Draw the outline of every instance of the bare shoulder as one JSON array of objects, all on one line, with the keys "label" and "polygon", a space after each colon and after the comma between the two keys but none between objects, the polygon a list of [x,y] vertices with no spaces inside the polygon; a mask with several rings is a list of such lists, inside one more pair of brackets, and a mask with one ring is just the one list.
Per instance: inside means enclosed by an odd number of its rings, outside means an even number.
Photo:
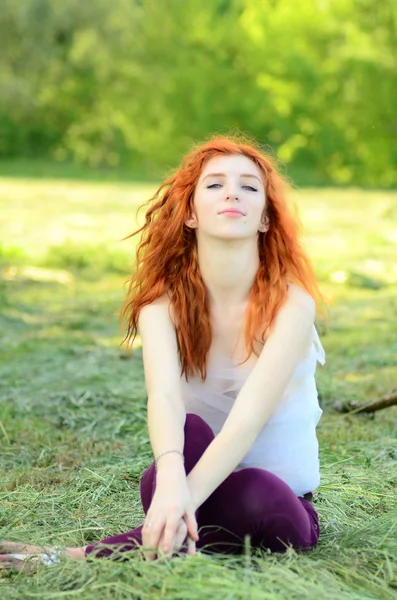
[{"label": "bare shoulder", "polygon": [[173,319],[171,303],[167,293],[142,308],[139,315],[139,328],[142,341],[143,350],[145,356],[145,349],[152,352],[152,349],[156,349],[156,355],[158,348],[162,347],[165,352],[176,349],[176,333]]},{"label": "bare shoulder", "polygon": [[314,316],[316,312],[316,303],[313,297],[305,290],[293,282],[289,282],[288,286],[287,297],[287,304],[292,305],[297,305]]},{"label": "bare shoulder", "polygon": [[152,310],[160,310],[166,308],[168,308],[170,301],[168,294],[163,294],[163,295],[159,297],[155,300],[149,304],[145,305],[141,310],[141,312],[146,311],[149,309]]},{"label": "bare shoulder", "polygon": [[139,317],[140,322],[145,321],[151,318],[164,316],[162,317],[168,320],[171,318],[173,322],[174,314],[173,307],[168,294],[163,294],[151,303],[146,305],[141,309]]},{"label": "bare shoulder", "polygon": [[142,352],[146,386],[149,397],[162,397],[166,395],[173,399],[179,397],[180,371],[176,333],[170,314],[170,300],[168,295],[164,295],[141,309],[139,317],[139,326],[142,343]]}]

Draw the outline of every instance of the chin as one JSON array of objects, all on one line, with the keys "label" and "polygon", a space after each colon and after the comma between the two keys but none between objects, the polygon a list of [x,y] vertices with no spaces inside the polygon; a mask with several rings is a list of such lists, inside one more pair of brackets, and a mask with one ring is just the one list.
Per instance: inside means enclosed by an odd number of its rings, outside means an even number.
[{"label": "chin", "polygon": [[257,239],[257,232],[238,231],[236,227],[234,230],[213,232],[211,233],[211,237],[214,237],[220,240],[241,240],[241,241],[249,239]]}]

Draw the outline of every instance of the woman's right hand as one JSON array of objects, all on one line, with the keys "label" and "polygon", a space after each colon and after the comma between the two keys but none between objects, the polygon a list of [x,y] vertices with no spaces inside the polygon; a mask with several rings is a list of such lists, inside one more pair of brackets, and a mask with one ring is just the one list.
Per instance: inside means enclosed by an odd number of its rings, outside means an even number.
[{"label": "woman's right hand", "polygon": [[[195,515],[195,508],[192,501],[190,492],[184,472],[176,473],[163,471],[157,474],[156,483],[156,490],[146,517],[142,531],[142,537],[143,547],[147,549],[144,553],[147,560],[154,560],[157,550],[167,555],[178,550],[180,546],[186,538],[187,532],[189,553],[193,554],[195,549],[193,546],[198,540],[197,523]],[[187,524],[185,530],[182,520]],[[182,534],[184,537],[181,542]]]}]

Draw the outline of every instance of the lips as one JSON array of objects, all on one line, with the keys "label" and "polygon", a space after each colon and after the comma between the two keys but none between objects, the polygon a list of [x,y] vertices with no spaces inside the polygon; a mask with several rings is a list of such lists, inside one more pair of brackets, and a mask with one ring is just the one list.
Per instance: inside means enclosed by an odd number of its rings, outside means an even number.
[{"label": "lips", "polygon": [[236,209],[223,209],[219,214],[229,213],[234,214],[244,215],[244,213],[243,212]]}]

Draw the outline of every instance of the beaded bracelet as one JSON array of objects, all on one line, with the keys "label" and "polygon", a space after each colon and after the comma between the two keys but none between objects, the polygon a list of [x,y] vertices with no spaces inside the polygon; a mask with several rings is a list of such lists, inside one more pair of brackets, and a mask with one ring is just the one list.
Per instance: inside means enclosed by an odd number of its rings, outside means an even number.
[{"label": "beaded bracelet", "polygon": [[184,456],[182,452],[178,450],[171,449],[163,452],[156,458],[155,459],[155,468],[157,472],[157,464],[159,459],[166,454],[174,452],[180,454],[184,464]]}]

